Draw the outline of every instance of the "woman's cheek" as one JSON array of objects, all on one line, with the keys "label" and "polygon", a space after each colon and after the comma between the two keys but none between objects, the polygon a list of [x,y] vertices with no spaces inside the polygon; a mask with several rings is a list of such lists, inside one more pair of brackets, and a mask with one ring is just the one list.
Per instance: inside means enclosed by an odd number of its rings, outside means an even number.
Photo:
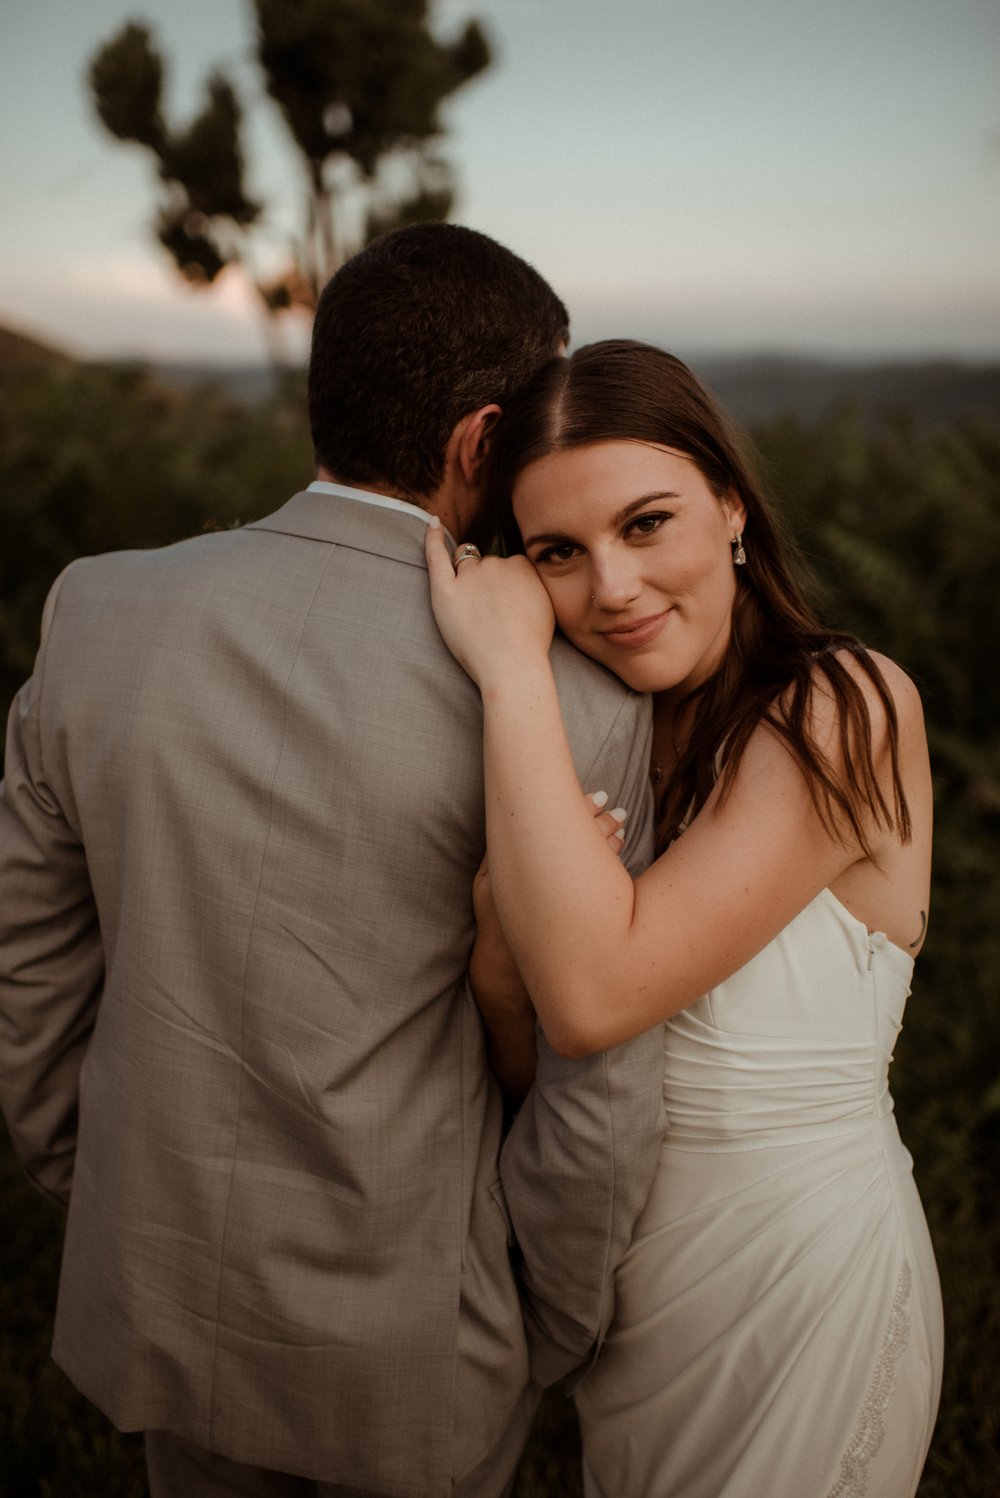
[{"label": "woman's cheek", "polygon": [[585,602],[580,586],[576,585],[569,579],[551,579],[543,576],[543,581],[555,614],[557,623],[562,632],[571,638],[579,628],[585,609],[581,604],[581,598]]}]

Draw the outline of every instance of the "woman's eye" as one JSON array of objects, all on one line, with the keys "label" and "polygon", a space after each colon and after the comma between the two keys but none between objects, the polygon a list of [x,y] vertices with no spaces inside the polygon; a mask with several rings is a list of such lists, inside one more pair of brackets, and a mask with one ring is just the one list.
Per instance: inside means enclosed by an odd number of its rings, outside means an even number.
[{"label": "woman's eye", "polygon": [[576,553],[575,543],[567,542],[548,546],[533,558],[535,565],[542,565],[553,562],[557,563],[569,561]]},{"label": "woman's eye", "polygon": [[639,515],[632,520],[626,528],[626,533],[643,537],[650,536],[656,533],[665,522],[671,518],[670,512],[647,512]]}]

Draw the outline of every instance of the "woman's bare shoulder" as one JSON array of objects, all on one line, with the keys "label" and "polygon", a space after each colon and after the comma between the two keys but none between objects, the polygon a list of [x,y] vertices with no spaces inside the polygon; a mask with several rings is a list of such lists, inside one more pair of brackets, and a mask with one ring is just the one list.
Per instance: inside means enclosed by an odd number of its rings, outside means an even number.
[{"label": "woman's bare shoulder", "polygon": [[[918,689],[905,670],[890,658],[876,651],[866,651],[866,656],[877,672],[886,696],[895,713],[899,735],[904,739],[915,733],[922,738],[924,731],[923,709]],[[859,689],[864,701],[875,747],[888,735],[889,725],[885,698],[861,656],[854,650],[842,649],[835,652],[834,658]],[[815,730],[819,733],[836,731],[841,716],[841,704],[832,689],[829,676],[818,661],[813,673],[813,692],[810,706]]]},{"label": "woman's bare shoulder", "polygon": [[[904,742],[914,734],[922,741],[925,736],[923,707],[918,688],[910,676],[897,662],[878,652],[869,652],[869,658],[879,672],[890,700],[895,710],[900,736]],[[864,695],[873,725],[884,726],[885,708],[874,682],[856,656],[847,652],[851,663],[847,668],[853,672]]]}]

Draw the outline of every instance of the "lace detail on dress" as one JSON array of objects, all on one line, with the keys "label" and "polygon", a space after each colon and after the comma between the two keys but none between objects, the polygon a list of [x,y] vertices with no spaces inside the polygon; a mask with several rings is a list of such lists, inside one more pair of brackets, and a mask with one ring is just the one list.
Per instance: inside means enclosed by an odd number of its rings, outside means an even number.
[{"label": "lace detail on dress", "polygon": [[870,1386],[849,1445],[841,1460],[839,1477],[826,1498],[863,1498],[867,1491],[868,1466],[878,1452],[885,1435],[884,1415],[890,1401],[895,1383],[898,1363],[909,1339],[910,1324],[907,1304],[911,1290],[912,1276],[909,1264],[904,1259],[891,1308],[887,1328]]}]

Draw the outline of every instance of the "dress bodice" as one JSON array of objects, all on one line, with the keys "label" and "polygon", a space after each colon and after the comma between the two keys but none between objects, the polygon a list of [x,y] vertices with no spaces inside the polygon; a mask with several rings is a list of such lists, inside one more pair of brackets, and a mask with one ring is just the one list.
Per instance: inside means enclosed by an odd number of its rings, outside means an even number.
[{"label": "dress bodice", "polygon": [[867,1120],[893,1111],[886,1075],[902,1020],[914,959],[879,932],[871,933],[826,889],[745,966],[667,1023],[664,1083],[669,1143],[689,1149],[753,1149],[764,1143],[789,1143],[851,1130]]}]

